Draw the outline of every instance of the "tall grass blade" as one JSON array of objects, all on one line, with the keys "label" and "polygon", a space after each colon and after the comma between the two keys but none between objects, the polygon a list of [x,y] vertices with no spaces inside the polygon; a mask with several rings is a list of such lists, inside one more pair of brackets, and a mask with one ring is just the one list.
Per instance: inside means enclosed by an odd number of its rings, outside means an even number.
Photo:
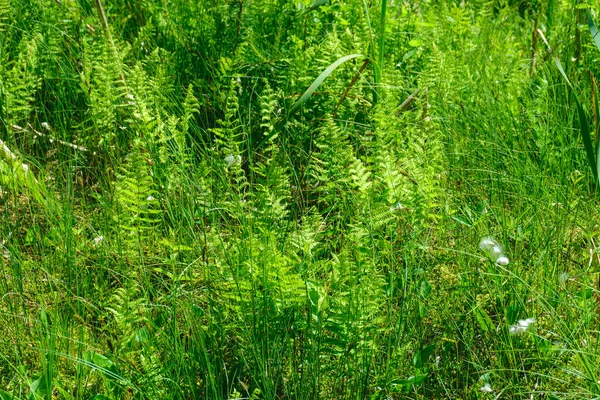
[{"label": "tall grass blade", "polygon": [[549,0],[547,7],[546,13],[547,23],[547,32],[550,32],[554,24],[555,4],[555,0]]},{"label": "tall grass blade", "polygon": [[577,106],[580,125],[580,129],[589,164],[592,170],[594,177],[596,183],[598,183],[598,172],[600,165],[600,158],[596,157],[594,152],[594,148],[591,137],[590,132],[590,127],[588,119],[586,114],[579,100],[575,94]]},{"label": "tall grass blade", "polygon": [[[590,125],[587,116],[579,98],[573,90],[573,94],[576,101],[581,133],[589,165],[592,170],[595,183],[598,183],[598,173],[600,165],[600,159],[597,160],[590,132]],[[553,57],[559,71],[571,89],[574,89],[560,61],[557,57]]]},{"label": "tall grass blade", "polygon": [[[556,64],[559,71],[567,83],[570,88],[573,89],[573,87],[562,65],[560,61],[557,57],[553,57],[555,64]],[[577,102],[579,102],[579,100],[577,97]]]}]

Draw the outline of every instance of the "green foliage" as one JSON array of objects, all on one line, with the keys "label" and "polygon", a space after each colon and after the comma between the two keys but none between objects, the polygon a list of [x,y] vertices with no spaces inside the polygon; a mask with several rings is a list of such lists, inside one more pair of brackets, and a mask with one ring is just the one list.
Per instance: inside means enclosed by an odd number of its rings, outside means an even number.
[{"label": "green foliage", "polygon": [[41,40],[40,35],[35,35],[28,40],[25,36],[20,42],[16,52],[17,54],[16,58],[11,60],[5,51],[2,55],[2,66],[0,72],[3,78],[0,84],[0,93],[2,97],[2,114],[4,130],[8,127],[10,132],[14,132],[14,125],[22,124],[27,121],[33,111],[36,92],[40,88],[41,80],[38,74],[39,55],[38,54],[38,46]]},{"label": "green foliage", "polygon": [[[598,206],[586,165],[595,160],[599,122],[596,80],[600,55],[584,32],[584,5],[519,1],[431,2],[242,1],[70,3],[35,0],[0,1],[0,215],[0,313],[6,322],[0,325],[0,399],[130,399],[249,398],[253,399],[516,398],[592,398],[598,396],[597,282]],[[492,235],[510,262],[494,263],[477,248],[481,239]],[[550,58],[542,47],[545,39],[554,50]]]},{"label": "green foliage", "polygon": [[142,252],[145,244],[152,244],[156,225],[160,222],[159,217],[161,213],[159,202],[155,196],[158,195],[154,187],[143,145],[139,141],[134,144],[132,152],[128,155],[127,160],[122,166],[115,183],[114,195],[117,211],[114,215],[115,219],[116,234],[119,235],[124,245],[125,249]]}]

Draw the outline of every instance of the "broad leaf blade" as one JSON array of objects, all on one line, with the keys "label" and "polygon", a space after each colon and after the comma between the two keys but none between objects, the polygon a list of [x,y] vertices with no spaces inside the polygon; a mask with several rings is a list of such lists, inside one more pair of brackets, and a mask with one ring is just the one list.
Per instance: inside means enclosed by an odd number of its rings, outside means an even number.
[{"label": "broad leaf blade", "polygon": [[328,0],[314,0],[310,5],[308,8],[308,12],[309,11],[313,10],[327,3]]},{"label": "broad leaf blade", "polygon": [[0,389],[0,400],[19,400],[21,399],[5,391]]},{"label": "broad leaf blade", "polygon": [[593,39],[598,49],[600,50],[600,35],[598,29],[593,20],[591,14],[588,9],[587,15],[588,17],[588,26]]},{"label": "broad leaf blade", "polygon": [[564,70],[560,61],[557,57],[553,57],[554,60],[561,74],[566,81],[569,87],[573,88],[573,87],[565,71]]}]

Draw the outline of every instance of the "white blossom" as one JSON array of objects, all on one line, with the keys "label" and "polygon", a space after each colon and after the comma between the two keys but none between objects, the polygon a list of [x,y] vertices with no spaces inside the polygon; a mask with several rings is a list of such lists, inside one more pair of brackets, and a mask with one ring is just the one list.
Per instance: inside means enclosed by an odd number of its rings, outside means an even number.
[{"label": "white blossom", "polygon": [[155,201],[156,199],[156,198],[150,195],[148,197],[147,195],[146,201]]},{"label": "white blossom", "polygon": [[13,160],[17,158],[2,140],[0,140],[0,144],[2,147],[2,152],[6,155],[4,156]]},{"label": "white blossom", "polygon": [[528,318],[523,320],[519,320],[517,324],[513,325],[509,328],[509,333],[513,335],[523,333],[527,331],[530,325],[536,322],[536,318]]},{"label": "white blossom", "polygon": [[483,387],[482,386],[479,390],[482,392],[487,393],[491,393],[493,391],[490,384],[486,382]]},{"label": "white blossom", "polygon": [[224,160],[227,164],[226,168],[228,168],[237,163],[237,164],[241,164],[241,156],[239,155],[228,155],[228,156],[224,158]]},{"label": "white blossom", "polygon": [[395,204],[392,208],[392,210],[401,210],[405,209],[405,206],[401,203],[399,202]]},{"label": "white blossom", "polygon": [[93,242],[94,246],[98,246],[103,243],[104,237],[101,235],[93,239]]},{"label": "white blossom", "polygon": [[496,262],[498,265],[505,266],[509,264],[509,260],[506,256],[502,256],[497,259]]},{"label": "white blossom", "polygon": [[50,125],[46,122],[42,122],[41,124],[42,128],[44,128],[46,130],[51,130],[51,129]]},{"label": "white blossom", "polygon": [[491,261],[503,266],[508,265],[509,260],[503,253],[501,246],[490,236],[482,238],[482,239],[479,245],[480,249],[485,252]]}]

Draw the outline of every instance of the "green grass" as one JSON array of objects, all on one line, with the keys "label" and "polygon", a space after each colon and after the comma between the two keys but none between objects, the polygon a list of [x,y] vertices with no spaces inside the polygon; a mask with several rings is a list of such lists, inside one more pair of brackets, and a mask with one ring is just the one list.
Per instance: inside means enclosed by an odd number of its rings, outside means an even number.
[{"label": "green grass", "polygon": [[[339,399],[522,398],[575,399],[600,397],[599,305],[600,243],[597,185],[590,159],[598,123],[594,85],[600,54],[573,2],[441,2],[207,2],[103,2],[107,25],[98,17],[95,3],[0,0],[0,399]],[[497,240],[510,263],[497,266],[478,246],[487,235]],[[533,38],[538,27],[554,52]],[[357,54],[368,54],[374,71],[365,62]]]}]

